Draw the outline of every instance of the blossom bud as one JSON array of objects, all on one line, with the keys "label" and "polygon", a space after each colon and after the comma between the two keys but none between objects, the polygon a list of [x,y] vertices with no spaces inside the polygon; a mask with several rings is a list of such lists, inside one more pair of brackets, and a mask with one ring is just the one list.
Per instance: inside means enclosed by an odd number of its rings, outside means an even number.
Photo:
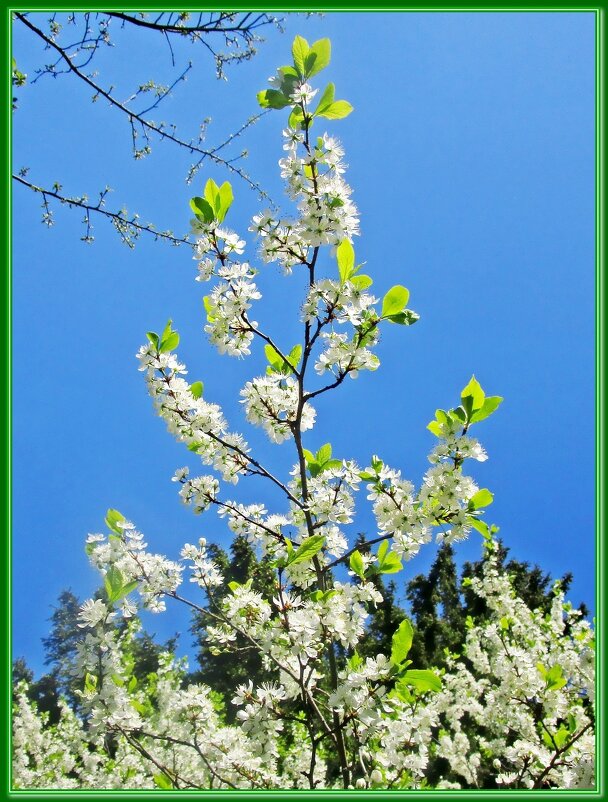
[{"label": "blossom bud", "polygon": [[374,769],[371,773],[370,777],[370,781],[374,784],[378,784],[382,783],[383,779],[382,772],[378,769]]}]

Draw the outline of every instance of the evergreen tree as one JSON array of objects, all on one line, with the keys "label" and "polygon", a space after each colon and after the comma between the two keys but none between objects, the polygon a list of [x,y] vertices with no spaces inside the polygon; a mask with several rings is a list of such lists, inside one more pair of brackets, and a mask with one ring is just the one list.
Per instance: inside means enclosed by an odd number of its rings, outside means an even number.
[{"label": "evergreen tree", "polygon": [[[468,615],[480,622],[487,614],[484,601],[471,591],[469,584],[472,577],[481,577],[485,558],[464,564],[460,577],[454,559],[454,551],[450,545],[444,543],[439,549],[427,576],[421,573],[408,582],[406,592],[415,629],[415,635],[410,654],[415,666],[421,668],[440,667],[445,664],[445,650],[460,653],[466,638]],[[549,611],[553,596],[554,580],[538,566],[512,559],[507,560],[509,550],[498,540],[497,554],[498,567],[512,577],[514,589],[530,609],[542,609],[545,613]],[[561,587],[567,592],[573,577],[568,572],[560,580]],[[587,609],[583,603],[579,608],[587,616]]]},{"label": "evergreen tree", "polygon": [[[195,638],[195,644],[198,650],[197,658],[200,668],[189,677],[189,681],[203,682],[221,695],[226,703],[226,716],[231,721],[233,717],[232,708],[230,702],[238,686],[247,683],[250,679],[256,684],[271,677],[271,672],[263,667],[259,652],[252,648],[248,642],[237,636],[240,658],[237,662],[231,653],[215,654],[206,637],[206,625],[209,621],[209,617],[197,612],[194,616],[191,631]],[[258,560],[254,550],[245,537],[239,535],[232,544],[229,557],[221,547],[213,545],[209,546],[209,554],[221,569],[226,579],[225,583],[209,592],[207,608],[212,612],[222,599],[231,592],[229,582],[244,584],[251,580],[252,590],[271,596],[275,593],[273,573],[267,562]]]}]

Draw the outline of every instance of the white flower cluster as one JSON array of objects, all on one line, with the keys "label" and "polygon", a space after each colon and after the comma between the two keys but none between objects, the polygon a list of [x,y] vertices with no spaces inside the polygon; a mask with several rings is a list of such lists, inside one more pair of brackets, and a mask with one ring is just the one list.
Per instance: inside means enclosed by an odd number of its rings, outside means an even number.
[{"label": "white flower cluster", "polygon": [[432,698],[432,706],[441,717],[442,732],[438,754],[449,762],[452,782],[476,785],[482,771],[492,769],[500,788],[591,788],[594,782],[594,728],[593,724],[594,678],[594,634],[588,622],[564,600],[563,593],[557,589],[550,613],[531,609],[515,594],[508,576],[497,569],[494,544],[491,540],[482,577],[472,579],[471,588],[487,606],[489,619],[469,628],[465,650],[466,662],[454,657],[449,671],[443,676],[443,690]]},{"label": "white flower cluster", "polygon": [[[91,564],[105,575],[112,571],[118,571],[124,587],[135,581],[144,607],[154,612],[159,612],[165,609],[164,595],[174,592],[181,583],[183,566],[160,555],[146,551],[147,545],[141,533],[137,531],[132,523],[127,521],[121,521],[116,524],[122,535],[110,534],[108,538],[102,534],[89,535],[87,539],[87,549]],[[96,617],[101,620],[100,616],[95,612]]]},{"label": "white flower cluster", "polygon": [[248,321],[246,314],[252,302],[261,298],[261,294],[252,280],[257,271],[247,263],[243,263],[220,268],[217,274],[225,280],[215,286],[210,295],[205,298],[207,321],[205,328],[211,343],[217,347],[220,353],[241,357],[249,354],[251,343],[257,323]]},{"label": "white flower cluster", "polygon": [[236,483],[240,474],[247,468],[247,445],[241,435],[227,432],[227,424],[219,406],[194,395],[188,383],[182,376],[187,374],[185,366],[179,362],[174,354],[158,352],[157,348],[151,343],[141,347],[137,355],[141,363],[140,370],[145,371],[148,390],[154,401],[158,414],[166,421],[169,431],[199,455],[204,464],[211,465],[220,472],[225,481]]},{"label": "white flower cluster", "polygon": [[[299,218],[295,220],[280,220],[267,210],[253,217],[251,228],[260,238],[262,258],[267,262],[277,261],[289,273],[294,265],[306,262],[309,246],[334,245],[359,233],[359,222],[357,209],[351,199],[351,189],[341,177],[346,168],[342,160],[343,150],[335,139],[325,134],[318,138],[314,146],[308,144],[302,131],[289,128],[283,131],[285,156],[279,162],[282,177],[286,180],[288,195],[297,202]],[[309,91],[305,86],[298,90],[308,97]]]},{"label": "white flower cluster", "polygon": [[182,548],[181,553],[182,558],[192,562],[191,570],[192,574],[190,581],[206,589],[210,587],[218,586],[222,584],[224,579],[216,563],[208,557],[205,538],[200,538],[197,546],[191,544],[187,544]]},{"label": "white flower cluster", "polygon": [[241,357],[250,354],[250,345],[254,335],[252,330],[258,324],[247,320],[246,314],[253,301],[261,299],[261,294],[253,280],[257,272],[249,263],[232,260],[233,255],[240,255],[244,253],[245,242],[232,232],[218,226],[216,221],[205,223],[195,219],[192,223],[192,231],[197,237],[194,246],[194,258],[198,263],[197,281],[208,281],[213,275],[222,279],[204,299],[207,315],[205,330],[211,342],[217,347],[220,353]]},{"label": "white flower cluster", "polygon": [[[287,439],[292,433],[293,427],[297,419],[300,397],[298,382],[292,376],[287,377],[274,373],[270,375],[258,377],[247,383],[241,392],[247,418],[250,422],[263,428],[273,442],[280,443]],[[300,429],[305,432],[314,426],[316,411],[307,401],[302,408],[300,419]]]}]

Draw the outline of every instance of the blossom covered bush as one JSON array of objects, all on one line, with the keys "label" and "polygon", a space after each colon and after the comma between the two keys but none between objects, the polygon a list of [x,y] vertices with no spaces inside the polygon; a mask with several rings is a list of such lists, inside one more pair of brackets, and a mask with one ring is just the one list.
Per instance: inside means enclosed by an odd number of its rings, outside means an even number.
[{"label": "blossom covered bush", "polygon": [[[173,474],[182,501],[198,514],[214,508],[235,536],[244,536],[274,568],[274,590],[267,596],[242,583],[230,582],[230,593],[214,604],[213,590],[225,581],[203,538],[172,559],[149,551],[143,535],[117,510],[108,510],[106,534],[88,535],[87,554],[104,579],[104,595],[81,606],[78,667],[83,716],[64,705],[59,723],[52,726],[27,698],[24,684],[18,689],[14,723],[14,786],[19,788],[304,789],[335,788],[591,788],[594,782],[593,631],[556,587],[551,613],[528,609],[496,565],[494,531],[482,517],[493,495],[464,472],[467,460],[486,461],[487,454],[470,429],[493,413],[503,399],[487,395],[473,376],[453,409],[437,411],[428,427],[437,439],[427,471],[417,485],[374,454],[366,467],[335,456],[329,442],[315,452],[306,447],[316,420],[315,399],[380,363],[374,351],[383,326],[415,324],[419,316],[408,307],[409,290],[398,284],[378,299],[356,259],[353,239],[360,229],[339,142],[312,124],[344,118],[353,110],[330,83],[321,92],[309,83],[330,61],[329,39],[310,44],[296,36],[292,64],[282,67],[257,99],[263,107],[288,111],[280,169],[295,210],[286,218],[266,210],[255,216],[249,229],[257,238],[261,260],[307,280],[301,307],[301,341],[291,347],[276,341],[254,318],[257,269],[244,259],[246,241],[224,226],[233,198],[230,185],[208,181],[203,196],[192,198],[194,249],[199,282],[215,282],[205,299],[207,337],[224,355],[246,357],[256,348],[265,350],[266,374],[246,380],[240,395],[247,422],[264,430],[271,443],[291,442],[295,462],[287,478],[274,475],[238,432],[232,430],[218,404],[205,397],[202,382],[188,383],[186,366],[178,359],[179,336],[170,321],[161,333],[149,332],[137,356],[155,407],[170,432],[210,471],[195,475],[185,466]],[[383,600],[373,578],[399,572],[430,540],[453,542],[467,538],[473,529],[483,537],[486,553],[483,577],[470,580],[472,589],[485,603],[485,616],[467,621],[468,635],[461,654],[450,654],[446,670],[419,669],[408,658],[414,630],[405,618],[395,632],[390,653],[361,658],[357,650],[370,608]],[[137,681],[130,649],[141,609],[162,612],[169,601],[184,603],[204,617],[206,635],[213,651],[238,653],[243,643],[260,654],[271,681],[243,684],[232,699],[220,699],[204,685],[184,683],[184,664],[166,653],[157,672]],[[238,501],[237,485],[251,476],[263,477],[284,499],[276,510]],[[351,545],[347,526],[354,521],[356,496],[362,493],[371,504],[378,529],[362,548]],[[223,712],[226,703],[237,707],[237,724],[227,725]],[[319,256],[325,248],[334,267],[322,275]]]}]

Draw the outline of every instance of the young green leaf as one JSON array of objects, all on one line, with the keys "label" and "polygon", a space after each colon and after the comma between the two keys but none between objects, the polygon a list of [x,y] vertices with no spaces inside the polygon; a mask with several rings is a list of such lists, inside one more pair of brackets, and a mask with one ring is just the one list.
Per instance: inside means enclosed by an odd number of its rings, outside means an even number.
[{"label": "young green leaf", "polygon": [[441,678],[431,670],[422,670],[412,669],[405,672],[400,679],[404,684],[415,687],[418,691],[423,692],[427,691],[438,692],[441,690],[442,684]]},{"label": "young green leaf", "polygon": [[159,335],[154,332],[148,332],[147,331],[146,336],[150,343],[158,350],[159,345],[160,341]]},{"label": "young green leaf", "polygon": [[172,331],[167,337],[162,340],[160,346],[159,351],[162,353],[166,353],[170,352],[176,348],[179,344],[180,339],[178,332]]},{"label": "young green leaf", "polygon": [[385,540],[380,543],[376,557],[379,563],[383,563],[382,562],[389,548],[389,544],[388,540]]},{"label": "young green leaf", "polygon": [[288,119],[288,127],[297,130],[302,127],[304,120],[304,114],[302,110],[299,106],[293,108]]},{"label": "young green leaf", "polygon": [[405,310],[393,315],[388,315],[384,318],[392,323],[403,325],[412,325],[420,319],[420,316],[412,310]]},{"label": "young green leaf", "polygon": [[190,387],[190,391],[192,395],[196,398],[201,398],[203,392],[204,386],[202,381],[198,381],[193,383]]},{"label": "young green leaf", "polygon": [[215,320],[215,316],[213,314],[214,308],[210,296],[203,296],[203,302],[207,317],[207,322],[211,323]]},{"label": "young green leaf", "polygon": [[361,291],[367,288],[373,284],[372,278],[366,275],[360,274],[362,275],[352,275],[349,280],[352,284],[357,290]]},{"label": "young green leaf", "polygon": [[226,181],[219,187],[220,209],[218,218],[219,222],[223,222],[224,219],[233,202],[234,198],[232,188],[230,183]]},{"label": "young green leaf", "polygon": [[324,117],[328,119],[342,119],[349,115],[353,110],[353,106],[345,100],[337,100],[332,103],[321,111],[317,110],[314,116]]},{"label": "young green leaf", "polygon": [[114,509],[108,509],[106,514],[105,521],[106,525],[113,531],[118,535],[122,535],[123,529],[118,526],[118,524],[123,522],[127,519],[118,511]]},{"label": "young green leaf", "polygon": [[272,89],[266,89],[257,93],[257,98],[259,105],[263,108],[281,109],[291,105],[292,101],[280,91]]},{"label": "young green leaf", "polygon": [[294,39],[292,46],[292,53],[295,68],[301,78],[307,78],[306,67],[306,58],[310,50],[307,40],[298,35]]},{"label": "young green leaf", "polygon": [[335,94],[335,87],[333,83],[329,83],[321,96],[313,115],[316,116],[322,116],[323,112],[331,107],[334,102]]},{"label": "young green leaf", "polygon": [[472,413],[480,409],[483,405],[485,397],[485,393],[476,379],[474,374],[467,385],[463,390],[461,394],[461,403],[466,412],[469,419],[470,420]]},{"label": "young green leaf", "polygon": [[326,443],[319,449],[316,455],[316,461],[322,466],[331,459],[332,453],[332,448],[330,443]]},{"label": "young green leaf", "polygon": [[336,255],[341,283],[343,284],[350,278],[354,271],[355,267],[355,252],[352,244],[348,239],[344,239],[338,246],[336,250]]},{"label": "young green leaf", "polygon": [[328,37],[317,41],[312,44],[308,53],[305,58],[305,70],[308,78],[312,77],[317,74],[330,63],[331,55],[331,43]]},{"label": "young green leaf", "polygon": [[395,285],[387,292],[383,299],[381,314],[383,318],[390,316],[396,315],[404,310],[409,298],[409,291],[404,287],[400,285]]},{"label": "young green leaf", "polygon": [[190,200],[190,206],[195,215],[202,221],[208,223],[212,222],[215,218],[214,211],[212,207],[206,199],[201,197],[195,197]]},{"label": "young green leaf", "polygon": [[401,664],[407,657],[411,647],[413,639],[413,629],[408,619],[404,619],[399,626],[392,639],[391,662],[397,665]]},{"label": "young green leaf", "polygon": [[287,565],[295,565],[312,559],[322,548],[325,542],[325,537],[320,535],[314,535],[305,539],[294,553],[288,559]]},{"label": "young green leaf", "polygon": [[365,567],[363,559],[361,553],[356,549],[350,556],[349,560],[349,564],[350,568],[359,578],[363,580],[365,576]]},{"label": "young green leaf", "polygon": [[490,528],[486,522],[471,516],[467,518],[468,523],[480,533],[484,539],[489,540],[491,539]]},{"label": "young green leaf", "polygon": [[469,510],[474,510],[488,506],[493,502],[493,495],[487,488],[482,488],[469,499],[468,506]]},{"label": "young green leaf", "polygon": [[390,574],[399,572],[403,569],[403,565],[397,554],[393,552],[389,552],[380,565],[378,569],[381,574]]},{"label": "young green leaf", "polygon": [[166,774],[162,773],[158,773],[153,775],[153,780],[155,785],[159,788],[165,790],[172,790],[174,786],[172,782]]},{"label": "young green leaf", "polygon": [[470,423],[478,422],[487,418],[495,411],[502,402],[504,398],[497,396],[491,396],[484,399],[482,406],[473,413],[470,418]]},{"label": "young green leaf", "polygon": [[104,584],[108,599],[110,603],[117,601],[121,596],[124,581],[122,573],[119,569],[114,566],[109,568],[104,576]]}]

